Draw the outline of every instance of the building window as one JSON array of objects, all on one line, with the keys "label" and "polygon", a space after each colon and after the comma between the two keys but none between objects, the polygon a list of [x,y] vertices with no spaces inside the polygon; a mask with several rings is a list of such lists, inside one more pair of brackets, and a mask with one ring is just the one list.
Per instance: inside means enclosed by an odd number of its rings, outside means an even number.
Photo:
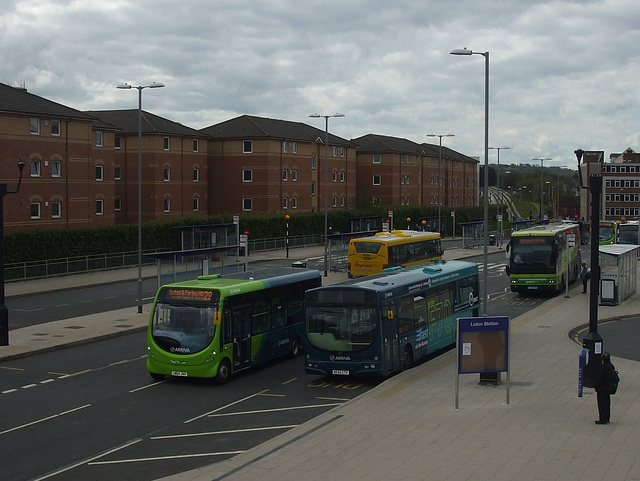
[{"label": "building window", "polygon": [[381,154],[377,153],[374,153],[373,156],[373,163],[381,163]]},{"label": "building window", "polygon": [[165,213],[167,213],[171,211],[171,198],[167,197],[166,196],[163,200],[163,209]]},{"label": "building window", "polygon": [[338,175],[336,171],[333,171],[332,175],[333,181],[333,182],[337,182],[337,177]]},{"label": "building window", "polygon": [[163,140],[163,148],[165,151],[169,151],[170,149],[170,138],[168,137],[164,137]]},{"label": "building window", "polygon": [[298,205],[298,201],[297,197],[294,197],[291,199],[292,203],[292,207],[293,209],[297,209]]},{"label": "building window", "polygon": [[245,211],[252,211],[252,198],[243,198],[242,201],[242,210]]},{"label": "building window", "polygon": [[381,204],[381,198],[379,197],[373,197],[372,200],[372,205],[375,207],[379,207]]},{"label": "building window", "polygon": [[248,140],[244,140],[246,141],[243,141],[243,153],[252,153],[252,141]]},{"label": "building window", "polygon": [[61,218],[61,212],[62,214],[61,206],[61,202],[57,201],[51,203],[51,214],[52,218]]},{"label": "building window", "polygon": [[195,167],[197,168],[193,168],[193,181],[195,182],[199,182],[199,168]]},{"label": "building window", "polygon": [[54,136],[60,136],[60,121],[58,120],[51,120],[51,135]]},{"label": "building window", "polygon": [[96,181],[102,181],[103,179],[103,175],[104,167],[101,165],[96,165]]},{"label": "building window", "polygon": [[337,146],[332,147],[333,157],[336,157],[338,153],[338,151],[336,150],[338,150]]},{"label": "building window", "polygon": [[250,169],[243,169],[242,174],[242,176],[243,182],[252,182],[252,170]]},{"label": "building window", "polygon": [[96,215],[103,215],[104,211],[104,200],[102,199],[96,199]]},{"label": "building window", "polygon": [[193,211],[195,212],[199,211],[199,206],[200,202],[199,201],[199,197],[193,197]]},{"label": "building window", "polygon": [[199,152],[199,140],[197,139],[193,139],[193,152]]},{"label": "building window", "polygon": [[121,147],[121,138],[117,136],[114,139],[114,145],[115,149],[120,149]]},{"label": "building window", "polygon": [[121,198],[117,197],[115,197],[114,200],[114,210],[117,212],[121,211]]},{"label": "building window", "polygon": [[316,186],[315,182],[312,182],[311,185],[311,194],[312,196],[316,194]]},{"label": "building window", "polygon": [[121,180],[121,167],[117,166],[114,169],[114,180]]},{"label": "building window", "polygon": [[298,181],[298,172],[295,168],[293,171],[292,169],[292,179],[294,182]]},{"label": "building window", "polygon": [[34,135],[39,135],[40,133],[40,119],[38,118],[31,118],[30,121],[30,133]]},{"label": "building window", "polygon": [[337,197],[335,196],[333,196],[332,205],[333,207],[337,207]]},{"label": "building window", "polygon": [[374,175],[373,178],[373,185],[381,185],[381,176],[379,175]]},{"label": "building window", "polygon": [[95,135],[96,139],[95,145],[99,147],[103,146],[103,132],[101,131],[96,131]]},{"label": "building window", "polygon": [[341,207],[344,207],[345,205],[345,198],[346,197],[342,196],[340,198],[340,203]]},{"label": "building window", "polygon": [[61,162],[57,160],[53,160],[55,161],[51,161],[51,176],[54,177],[60,177],[61,173]]},{"label": "building window", "polygon": [[311,160],[311,166],[312,170],[315,170],[316,166],[316,159],[315,155],[312,155]]},{"label": "building window", "polygon": [[41,215],[41,203],[39,202],[31,202],[30,207],[30,217],[33,219],[39,219]]},{"label": "building window", "polygon": [[165,183],[171,180],[171,168],[169,167],[164,167],[163,174]]},{"label": "building window", "polygon": [[295,154],[297,154],[297,142],[293,142],[292,145],[292,152]]},{"label": "building window", "polygon": [[340,157],[344,157],[344,153],[345,153],[344,147],[340,147]]},{"label": "building window", "polygon": [[283,197],[283,209],[288,209],[288,199],[287,197]]},{"label": "building window", "polygon": [[30,161],[31,171],[31,177],[40,177],[41,173],[40,166],[40,160],[32,160]]},{"label": "building window", "polygon": [[345,181],[345,173],[346,172],[342,171],[340,173],[340,182],[344,183]]},{"label": "building window", "polygon": [[288,143],[287,141],[283,141],[283,143],[282,147],[283,153],[288,153]]},{"label": "building window", "polygon": [[288,182],[288,171],[287,169],[283,169],[283,173],[282,180],[286,182],[287,180]]}]

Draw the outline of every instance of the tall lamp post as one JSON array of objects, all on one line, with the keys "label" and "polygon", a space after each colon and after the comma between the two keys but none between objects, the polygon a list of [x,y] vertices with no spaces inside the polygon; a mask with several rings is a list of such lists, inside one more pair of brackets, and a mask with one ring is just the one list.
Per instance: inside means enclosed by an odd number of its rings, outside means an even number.
[{"label": "tall lamp post", "polygon": [[488,210],[488,140],[489,118],[489,52],[478,52],[465,48],[452,50],[449,54],[456,55],[472,55],[474,54],[483,56],[485,60],[485,112],[484,153],[484,220],[483,224],[484,230],[483,277],[484,288],[483,291],[483,313],[485,317],[487,316],[488,304]]},{"label": "tall lamp post", "polygon": [[442,161],[442,137],[452,137],[456,135],[450,133],[448,134],[427,134],[427,137],[439,137],[439,155],[438,178],[438,231],[442,236],[441,221],[441,189],[442,179],[441,175]]},{"label": "tall lamp post", "polygon": [[[499,164],[500,156],[500,150],[510,150],[512,147],[507,146],[503,147],[488,147],[489,150],[497,150],[497,185],[498,189],[497,202],[497,211],[499,216],[502,216],[500,209],[500,202],[502,194],[500,179],[500,162]],[[500,227],[498,242],[500,246],[502,246],[503,240],[502,224],[502,220],[499,221]]]},{"label": "tall lamp post", "polygon": [[138,201],[138,281],[137,285],[138,301],[138,313],[143,313],[142,298],[142,91],[146,88],[160,88],[166,85],[154,82],[148,85],[132,86],[127,83],[118,85],[117,89],[130,89],[134,88],[138,90],[138,177],[137,181]]},{"label": "tall lamp post", "polygon": [[8,310],[5,304],[5,285],[4,262],[4,196],[7,194],[13,194],[18,193],[22,179],[23,171],[25,165],[22,161],[18,161],[19,175],[18,185],[14,191],[8,191],[7,184],[0,184],[0,346],[9,346]]},{"label": "tall lamp post", "polygon": [[310,118],[325,118],[325,191],[324,208],[325,212],[324,219],[324,277],[327,277],[328,273],[328,126],[329,118],[340,118],[346,116],[343,114],[321,115],[317,114],[309,115]]},{"label": "tall lamp post", "polygon": [[540,205],[539,220],[542,221],[543,219],[542,207],[543,205],[543,193],[544,189],[543,174],[543,164],[545,160],[553,160],[550,158],[535,158],[531,160],[538,161],[538,159],[541,163],[540,189]]}]

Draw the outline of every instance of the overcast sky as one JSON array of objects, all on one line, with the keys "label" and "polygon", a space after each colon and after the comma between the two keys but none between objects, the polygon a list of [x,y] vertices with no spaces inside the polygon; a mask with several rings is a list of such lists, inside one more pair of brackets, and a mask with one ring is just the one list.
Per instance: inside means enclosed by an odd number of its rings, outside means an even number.
[{"label": "overcast sky", "polygon": [[[535,0],[178,0],[0,0],[0,82],[26,87],[32,93],[80,110],[137,108],[137,91],[116,90],[115,86],[126,81],[135,86],[161,81],[167,87],[143,92],[143,109],[198,129],[244,114],[304,122],[324,130],[324,119],[309,119],[309,114],[344,114],[345,118],[329,119],[329,132],[348,139],[371,133],[402,137],[417,142],[439,143],[425,135],[453,133],[455,137],[443,138],[443,144],[470,156],[484,157],[484,56],[450,56],[450,50],[465,47],[490,54],[489,145],[512,148],[500,151],[500,163],[541,163],[532,158],[553,158],[543,164],[576,167],[574,149],[604,150],[606,156],[630,147],[640,152],[640,2],[634,0],[539,1]],[[496,150],[489,151],[489,163],[496,163]]]}]

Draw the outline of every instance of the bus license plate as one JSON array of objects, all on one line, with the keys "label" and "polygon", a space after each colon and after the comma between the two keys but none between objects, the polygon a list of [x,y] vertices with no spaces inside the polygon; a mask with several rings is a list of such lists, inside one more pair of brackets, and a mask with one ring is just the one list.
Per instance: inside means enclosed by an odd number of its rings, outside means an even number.
[{"label": "bus license plate", "polygon": [[347,376],[349,375],[349,371],[347,370],[332,370],[332,374],[335,375],[342,375]]},{"label": "bus license plate", "polygon": [[172,376],[181,377],[187,377],[187,372],[177,371],[172,371],[171,374]]}]

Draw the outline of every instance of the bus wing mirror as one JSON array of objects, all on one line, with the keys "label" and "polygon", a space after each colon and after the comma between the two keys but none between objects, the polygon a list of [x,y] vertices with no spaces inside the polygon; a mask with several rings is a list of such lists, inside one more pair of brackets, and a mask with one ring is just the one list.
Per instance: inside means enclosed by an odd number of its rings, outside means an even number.
[{"label": "bus wing mirror", "polygon": [[506,246],[505,250],[505,254],[508,259],[510,255],[511,246],[511,242],[510,240]]}]

